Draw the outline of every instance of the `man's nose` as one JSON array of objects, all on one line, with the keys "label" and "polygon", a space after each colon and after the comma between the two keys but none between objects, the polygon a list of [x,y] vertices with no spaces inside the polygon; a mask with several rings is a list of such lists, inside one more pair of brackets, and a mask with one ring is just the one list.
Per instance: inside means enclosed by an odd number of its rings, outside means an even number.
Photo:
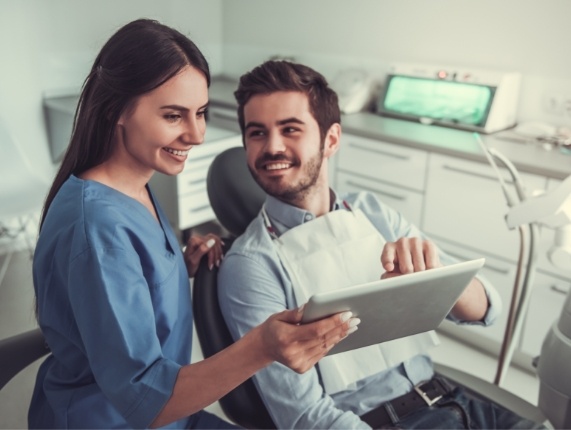
[{"label": "man's nose", "polygon": [[284,152],[286,148],[284,142],[283,135],[282,137],[280,133],[270,132],[267,139],[266,144],[266,151],[270,153],[279,153]]}]

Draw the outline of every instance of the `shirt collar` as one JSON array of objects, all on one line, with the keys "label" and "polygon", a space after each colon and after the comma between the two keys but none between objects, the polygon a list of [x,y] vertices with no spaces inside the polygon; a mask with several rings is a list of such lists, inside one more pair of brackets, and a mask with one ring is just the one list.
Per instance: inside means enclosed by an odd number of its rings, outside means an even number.
[{"label": "shirt collar", "polygon": [[[281,234],[290,229],[316,218],[314,214],[309,211],[297,207],[284,202],[272,196],[268,195],[266,196],[265,205],[266,211],[269,217],[278,229],[279,233]],[[331,199],[334,203],[333,204],[332,210],[337,210],[343,206],[342,202],[337,195],[334,190],[330,189]]]}]

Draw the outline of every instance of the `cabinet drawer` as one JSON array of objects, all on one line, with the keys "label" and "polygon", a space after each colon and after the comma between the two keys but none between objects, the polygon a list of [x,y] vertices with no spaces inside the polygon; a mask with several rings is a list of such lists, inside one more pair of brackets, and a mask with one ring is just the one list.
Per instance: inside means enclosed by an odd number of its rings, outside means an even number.
[{"label": "cabinet drawer", "polygon": [[[508,230],[504,220],[508,208],[500,185],[491,167],[486,164],[468,161],[432,153],[429,162],[429,171],[427,185],[423,227],[426,232],[459,244],[482,250],[489,254],[499,256],[514,261],[518,258],[519,246],[519,235],[517,230]],[[529,174],[521,174],[528,191],[545,188],[545,178]]]},{"label": "cabinet drawer", "polygon": [[513,290],[513,286],[515,279],[516,265],[478,252],[467,250],[444,241],[438,243],[441,249],[450,255],[462,261],[483,257],[487,258],[485,264],[479,273],[492,283],[498,292],[502,300],[503,309],[497,320],[490,326],[486,327],[480,326],[461,326],[446,320],[444,325],[448,325],[454,328],[444,326],[443,329],[456,330],[463,330],[465,334],[464,338],[469,342],[474,341],[473,337],[476,336],[485,341],[491,342],[490,349],[498,351],[503,340]]},{"label": "cabinet drawer", "polygon": [[206,141],[202,144],[193,148],[190,152],[186,162],[187,168],[190,164],[190,168],[191,168],[202,161],[214,158],[219,153],[229,148],[237,146],[242,146],[241,135],[236,135],[230,137],[212,141]]},{"label": "cabinet drawer", "polygon": [[206,189],[204,189],[197,192],[187,194],[183,196],[179,196],[179,212],[178,216],[179,220],[179,229],[182,230],[216,218],[211,208],[207,194]]},{"label": "cabinet drawer", "polygon": [[206,190],[206,180],[208,168],[212,161],[210,158],[208,165],[204,166],[192,166],[192,168],[178,175],[177,180],[177,192],[179,196],[181,196],[201,190]]},{"label": "cabinet drawer", "polygon": [[367,176],[373,179],[379,179],[400,186],[420,191],[424,190],[427,158],[427,152],[380,141],[351,135],[344,135],[339,151],[338,164],[339,169]]},{"label": "cabinet drawer", "polygon": [[422,201],[423,197],[420,193],[396,187],[392,185],[361,177],[339,172],[337,176],[337,188],[341,193],[363,191],[368,191],[373,193],[382,201],[402,213],[405,218],[417,226],[419,226],[421,221]]},{"label": "cabinet drawer", "polygon": [[558,321],[567,295],[571,287],[571,281],[568,279],[562,279],[541,273],[536,273],[533,285],[533,291],[530,298],[529,307],[526,316],[521,339],[521,350],[532,357],[539,356],[543,341],[548,331],[554,322]]}]

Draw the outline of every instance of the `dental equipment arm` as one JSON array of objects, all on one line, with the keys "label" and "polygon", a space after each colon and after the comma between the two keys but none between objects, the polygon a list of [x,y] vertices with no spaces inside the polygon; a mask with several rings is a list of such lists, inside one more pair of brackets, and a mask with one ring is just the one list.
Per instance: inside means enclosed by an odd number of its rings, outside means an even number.
[{"label": "dental equipment arm", "polygon": [[[522,244],[514,289],[513,305],[516,300],[520,271],[523,266],[524,227],[529,227],[530,239],[528,250],[528,258],[517,310],[514,315],[515,306],[511,307],[501,352],[506,351],[506,355],[500,358],[495,383],[500,384],[502,373],[508,366],[519,334],[531,292],[530,286],[535,268],[535,238],[538,224],[556,229],[555,242],[548,254],[552,264],[565,270],[571,270],[571,176],[567,177],[557,188],[535,197],[525,197],[516,169],[497,151],[486,147],[478,134],[473,134],[482,147],[486,156],[498,174],[510,210],[506,216],[506,222],[509,228],[517,227],[520,231]],[[571,361],[571,290],[568,294],[559,320],[555,322],[544,340],[538,362],[537,371],[540,381],[540,389],[538,403],[539,407],[555,428],[571,428],[571,373],[568,368]],[[493,156],[505,164],[514,179],[519,200],[517,204],[513,202],[495,164]]]}]

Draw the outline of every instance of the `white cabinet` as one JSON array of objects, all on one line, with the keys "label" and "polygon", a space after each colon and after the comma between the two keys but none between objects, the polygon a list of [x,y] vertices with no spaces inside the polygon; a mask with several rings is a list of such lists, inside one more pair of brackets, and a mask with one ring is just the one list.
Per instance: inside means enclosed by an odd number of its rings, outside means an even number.
[{"label": "white cabinet", "polygon": [[442,241],[438,244],[445,252],[461,261],[485,257],[486,261],[484,266],[479,273],[495,287],[501,297],[503,305],[503,311],[493,325],[487,327],[476,325],[464,325],[460,326],[450,321],[446,321],[442,324],[441,329],[446,332],[462,337],[469,342],[475,342],[485,340],[491,341],[491,350],[495,353],[499,353],[499,346],[503,340],[505,330],[507,322],[507,316],[512,294],[515,277],[516,266],[510,262],[500,259],[494,257],[481,251],[470,250],[464,247]]},{"label": "white cabinet", "polygon": [[337,167],[335,177],[336,189],[341,193],[357,191],[369,191],[377,195],[379,199],[399,211],[411,222],[420,225],[422,218],[422,209],[427,160],[427,152],[384,142],[348,134],[344,134],[337,158]]},{"label": "white cabinet", "polygon": [[[503,312],[496,324],[490,328],[472,327],[452,327],[448,322],[441,329],[460,336],[467,341],[482,346],[482,340],[491,341],[487,349],[498,352],[504,334],[516,272],[520,241],[517,230],[509,230],[503,220],[509,208],[493,169],[487,164],[431,153],[428,165],[428,177],[425,198],[423,230],[435,239],[443,249],[465,259],[484,256],[487,260],[482,274],[493,283],[503,300]],[[543,228],[537,247],[539,271],[534,275],[529,306],[521,334],[518,353],[529,358],[538,355],[547,330],[560,314],[570,283],[569,274],[556,269],[548,263],[545,254],[552,242],[553,232]],[[545,189],[558,183],[540,176],[520,173],[528,195]],[[509,190],[513,193],[513,185],[508,173],[503,171]]]},{"label": "white cabinet", "polygon": [[553,323],[559,319],[566,297],[569,292],[571,285],[571,279],[567,278],[561,278],[540,272],[535,274],[532,293],[530,298],[529,307],[526,315],[521,342],[521,350],[532,357],[539,356],[542,343],[549,329]]},{"label": "white cabinet", "polygon": [[178,231],[185,230],[208,221],[214,220],[215,216],[210,205],[207,193],[206,184],[208,169],[216,155],[229,148],[242,145],[241,136],[235,132],[210,126],[208,126],[204,143],[190,151],[185,168],[182,173],[174,177],[159,174],[155,174],[150,183],[151,187],[165,212],[173,228]]},{"label": "white cabinet", "polygon": [[[423,228],[430,235],[478,250],[483,250],[488,254],[514,261],[518,259],[519,245],[519,236],[517,230],[508,230],[504,220],[508,207],[499,182],[490,166],[486,164],[456,158],[438,154],[430,154]],[[545,189],[546,183],[545,178],[529,174],[521,174],[522,178],[528,190]],[[506,183],[512,183],[506,173]]]}]

